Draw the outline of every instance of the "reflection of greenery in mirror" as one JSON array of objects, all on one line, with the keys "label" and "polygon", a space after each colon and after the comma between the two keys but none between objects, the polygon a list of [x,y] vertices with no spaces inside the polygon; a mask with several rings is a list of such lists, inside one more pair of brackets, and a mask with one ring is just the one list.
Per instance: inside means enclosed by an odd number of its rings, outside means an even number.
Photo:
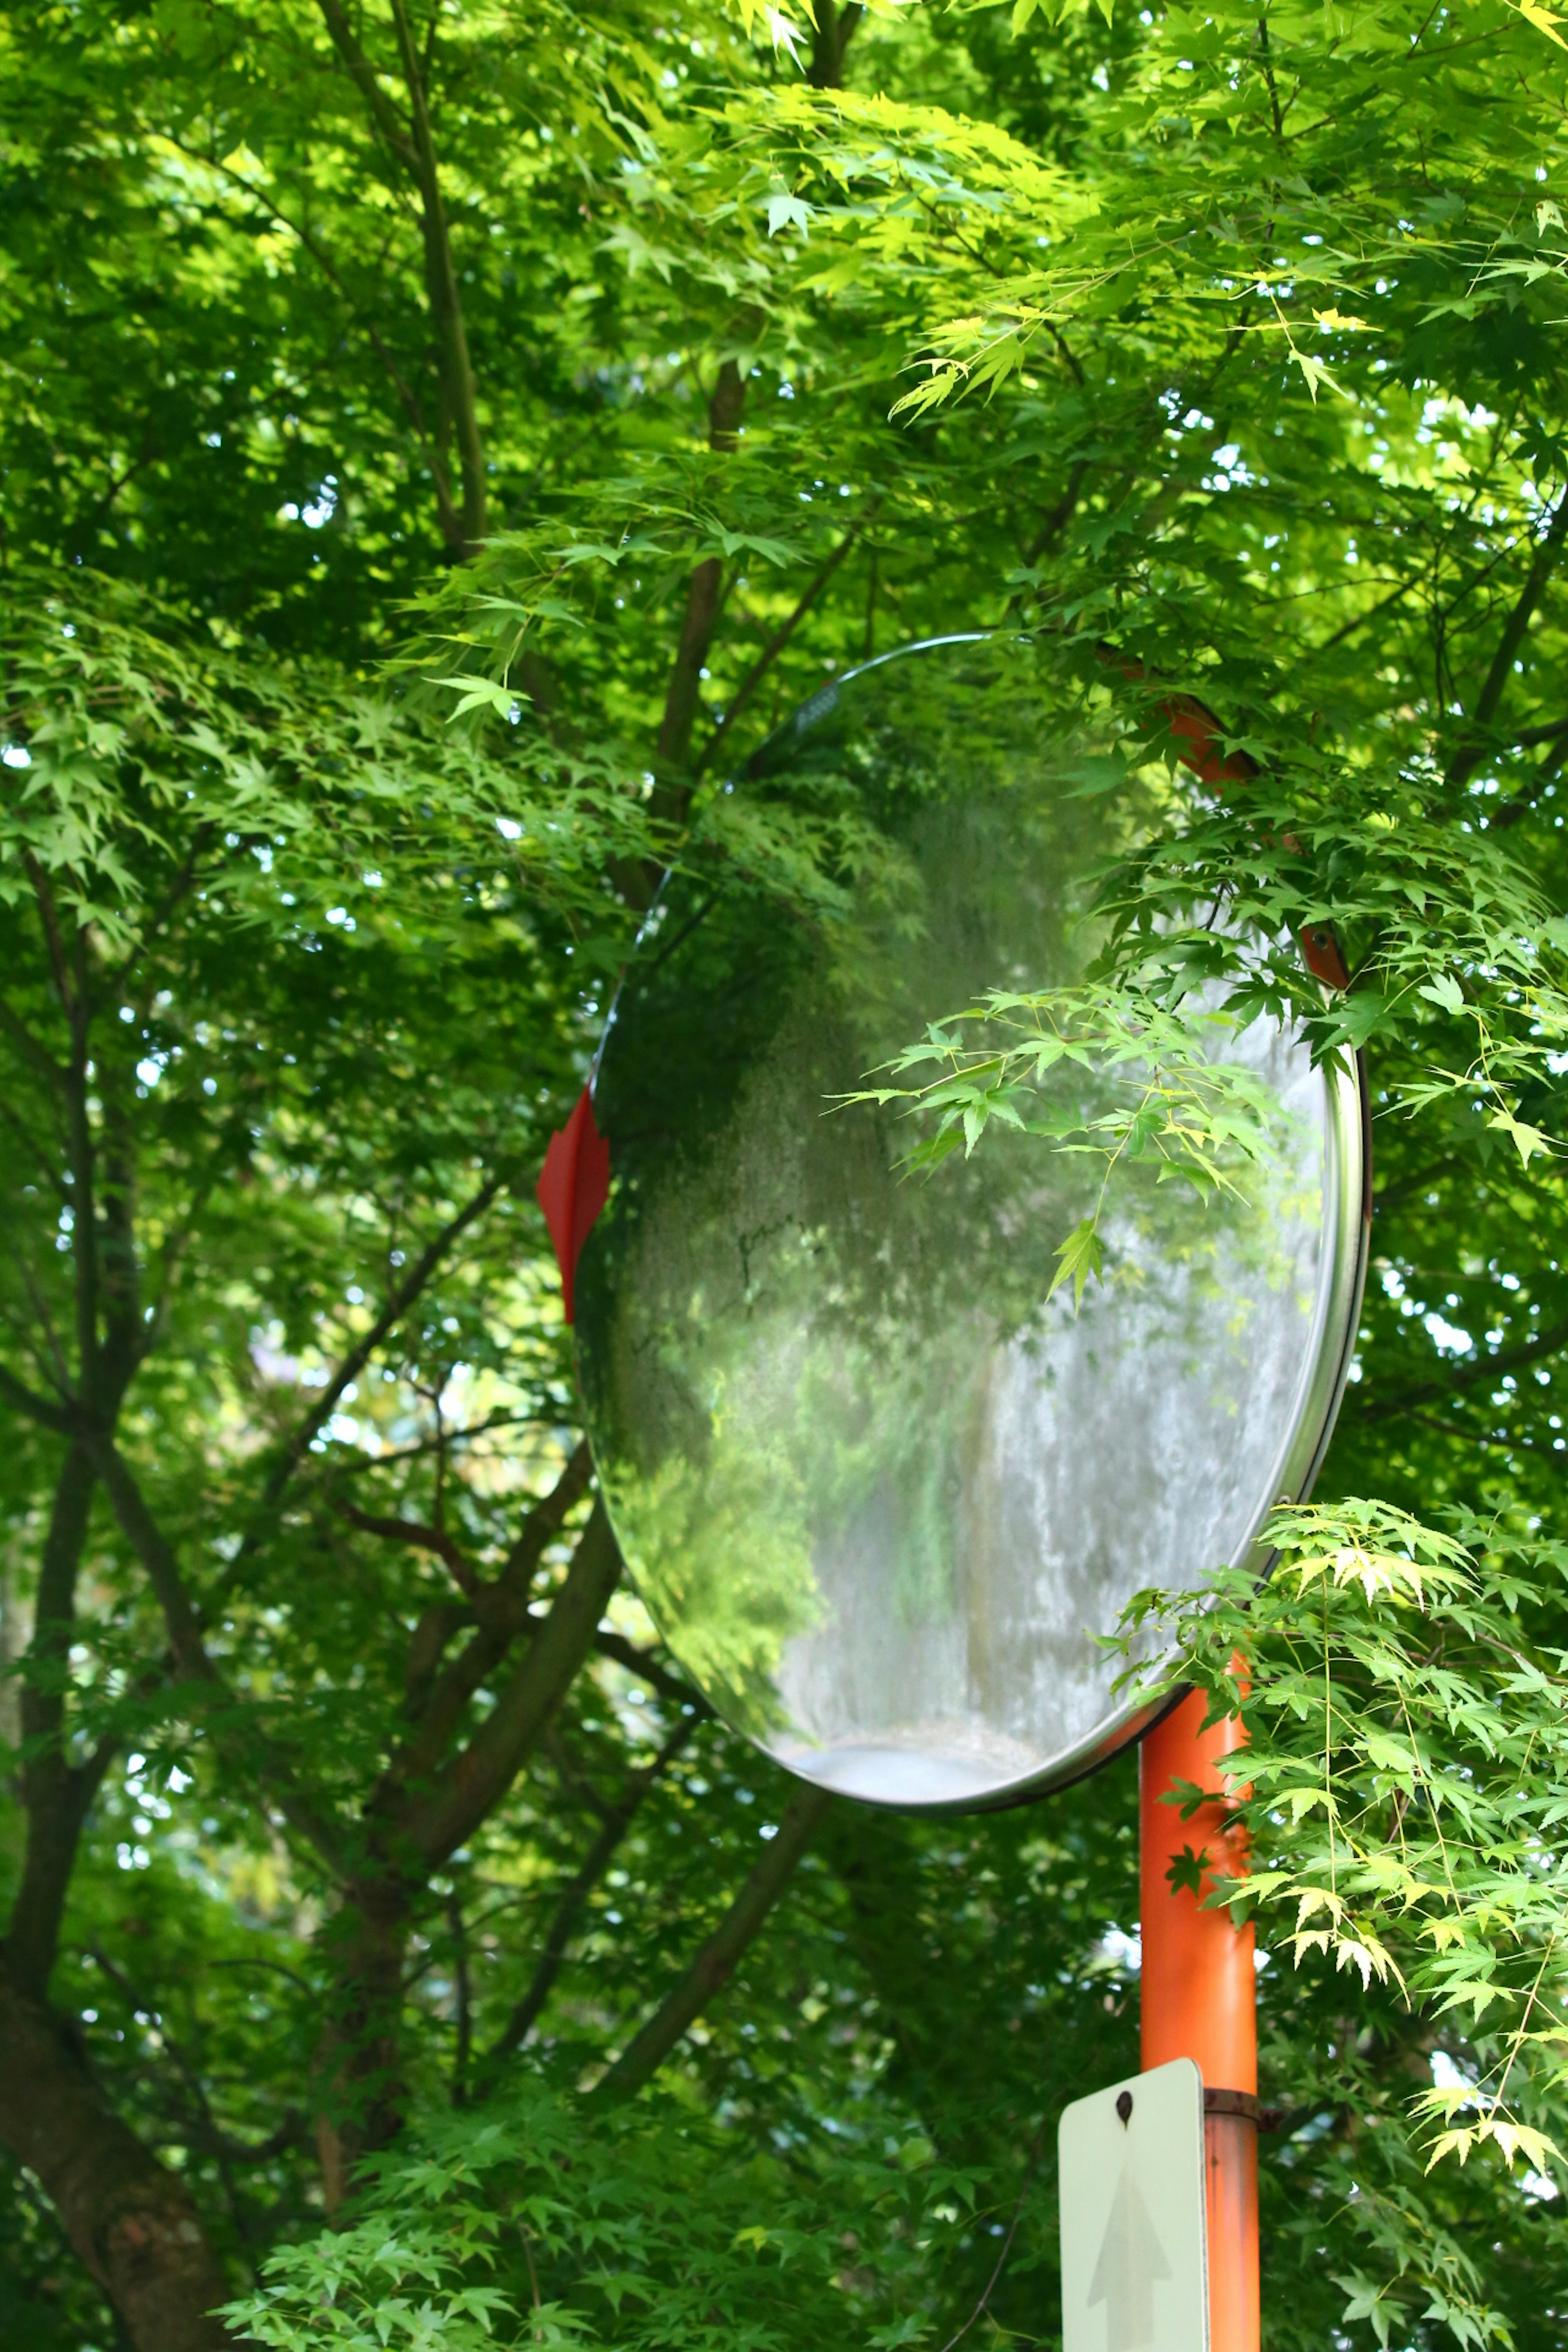
[{"label": "reflection of greenery in mirror", "polygon": [[648,1475],[640,1475],[623,1458],[605,1467],[605,1483],[626,1564],[658,1621],[688,1627],[687,1663],[731,1723],[756,1737],[784,1727],[773,1685],[785,1643],[817,1622],[816,1589],[801,1507],[800,1483],[784,1451],[777,1444],[759,1443],[748,1423],[738,1437],[721,1400],[700,1458],[671,1450]]},{"label": "reflection of greenery in mirror", "polygon": [[[1278,1445],[1311,1315],[1322,1140],[1301,1064],[1264,1024],[1243,1039],[1213,1006],[1158,1007],[1114,1049],[1073,1030],[1071,1011],[1108,932],[1097,891],[1172,803],[1167,772],[1121,759],[1108,717],[1022,639],[917,648],[845,680],[773,736],[725,795],[847,809],[881,842],[866,884],[810,917],[714,884],[698,856],[668,882],[627,974],[607,1036],[595,1097],[616,1176],[610,1209],[585,1247],[578,1277],[579,1353],[591,1430],[629,1566],[681,1660],[737,1724],[796,1750],[876,1717],[879,1737],[969,1741],[977,1724],[1021,1757],[1105,1710],[1088,1639],[1110,1628],[1135,1542],[1132,1516],[1060,1487],[1067,1434],[1037,1415],[1079,1409],[1083,1381],[1136,1402],[1151,1379],[1193,1387],[1189,1455],[1254,1403],[1237,1461]],[[989,1101],[984,1150],[958,1152],[963,1108],[858,1083],[917,1036],[935,1006],[984,1004],[986,1024],[1033,1023],[1035,1067]],[[1091,1313],[1062,1240],[1089,1229],[1107,1287]],[[1008,1495],[1037,1452],[1046,1483],[1012,1534]],[[1082,1563],[1065,1579],[1049,1566],[1072,1524]],[[1217,1465],[1215,1493],[1261,1475]],[[950,1066],[968,1050],[939,1037],[923,1047]],[[1170,1511],[1170,1471],[1145,1465]],[[1022,1411],[1032,1433],[998,1434]],[[1082,1307],[1082,1349],[1065,1339]]]},{"label": "reflection of greenery in mirror", "polygon": [[[1098,1177],[1089,1210],[1058,1244],[1051,1290],[1069,1281],[1078,1306],[1089,1278],[1107,1279],[1107,1254],[1117,1255],[1112,1203],[1145,1232],[1167,1224],[1169,1248],[1184,1255],[1190,1194],[1238,1206],[1237,1231],[1266,1241],[1268,1222],[1290,1212],[1302,1141],[1273,1084],[1234,1056],[1240,1042],[1241,1023],[1178,985],[1168,994],[1085,986],[987,992],[979,1004],[928,1023],[924,1037],[902,1048],[849,1103],[899,1104],[920,1122],[907,1155],[910,1171],[931,1171],[961,1146],[967,1159],[989,1130],[1031,1136],[1090,1161]],[[1178,1207],[1174,1221],[1161,1216],[1160,1200]]]}]

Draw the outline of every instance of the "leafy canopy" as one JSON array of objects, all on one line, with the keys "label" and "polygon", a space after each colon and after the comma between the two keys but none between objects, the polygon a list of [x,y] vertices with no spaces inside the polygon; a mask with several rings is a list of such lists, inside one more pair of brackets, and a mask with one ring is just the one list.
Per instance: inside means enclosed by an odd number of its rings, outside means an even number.
[{"label": "leafy canopy", "polygon": [[[1562,2331],[1561,1479],[1563,710],[1563,45],[1546,8],[1010,9],[373,8],[19,7],[0,26],[6,247],[0,429],[6,590],[0,917],[5,931],[5,1620],[15,1695],[4,2034],[47,2029],[61,2097],[0,2093],[15,2189],[0,2241],[0,2314],[39,2345],[174,2341],[175,2315],[247,2286],[253,2341],[687,2340],[711,2310],[760,2340],[943,2343],[970,2317],[1051,2340],[1055,2110],[1133,2063],[1135,1874],[1127,1769],[1016,1820],[931,1825],[830,1813],[786,1892],[787,1791],[698,1712],[603,1553],[533,1181],[663,860],[841,920],[881,855],[854,810],[749,795],[744,760],[773,722],[858,658],[950,628],[1026,628],[1052,688],[1108,742],[1099,790],[1164,764],[1173,821],[1108,887],[1120,928],[1082,999],[931,1005],[923,1148],[1030,1108],[1044,1040],[1127,1062],[1128,1114],[1090,1145],[1216,1170],[1258,1130],[1193,1050],[1194,1014],[1298,1012],[1326,1055],[1367,1046],[1378,1117],[1374,1276],[1359,1364],[1319,1508],[1280,1525],[1281,1575],[1181,1612],[1183,1669],[1249,1718],[1265,2095],[1285,2110],[1262,2179],[1270,2341],[1551,2346]],[[773,1923],[689,2035],[661,2041],[668,2102],[584,2116],[576,2094],[682,2007],[689,1973],[744,1895]],[[112,2146],[123,2191],[212,2265],[147,2309],[78,2187]],[[1352,984],[1325,1001],[1292,942],[1331,928]],[[381,2147],[366,2203],[325,2235],[357,2156]],[[1093,1278],[1093,1225],[1068,1240],[1063,1278]],[[1184,772],[1199,706],[1213,713],[1214,754]]]}]

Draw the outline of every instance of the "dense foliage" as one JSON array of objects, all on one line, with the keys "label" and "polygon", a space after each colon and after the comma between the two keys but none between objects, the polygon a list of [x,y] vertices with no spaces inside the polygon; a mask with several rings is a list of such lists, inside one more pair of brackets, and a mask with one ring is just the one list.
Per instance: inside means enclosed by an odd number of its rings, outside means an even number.
[{"label": "dense foliage", "polygon": [[[655,1645],[595,1501],[535,1178],[662,862],[685,856],[816,920],[875,888],[879,845],[848,810],[723,791],[775,718],[865,655],[951,628],[1026,627],[1053,694],[1096,715],[1107,789],[1190,746],[1198,698],[1221,741],[1116,894],[1118,938],[1079,1003],[1030,997],[939,1028],[927,1147],[1026,1112],[1044,1034],[1102,1054],[1158,1031],[1170,1117],[1128,1115],[1105,1146],[1203,1160],[1247,1105],[1184,1077],[1194,983],[1238,1013],[1294,1003],[1326,1053],[1369,1047],[1378,1110],[1374,1271],[1356,1375],[1315,1511],[1291,1517],[1268,1592],[1180,1601],[1193,1675],[1249,1718],[1261,1970],[1267,2341],[1554,2347],[1568,2291],[1562,2038],[1563,1349],[1563,798],[1565,26],[1534,0],[1302,5],[744,9],[369,0],[16,0],[0,21],[0,1184],[5,1950],[0,1979],[0,2334],[31,2352],[176,2352],[233,2340],[210,2310],[238,2294],[251,2342],[816,2346],[1056,2341],[1054,2119],[1063,2101],[1136,2063],[1136,1876],[1131,1762],[1016,1816],[931,1824],[812,1804],[710,1720]],[[1352,984],[1325,1002],[1288,942],[1331,926]]]}]

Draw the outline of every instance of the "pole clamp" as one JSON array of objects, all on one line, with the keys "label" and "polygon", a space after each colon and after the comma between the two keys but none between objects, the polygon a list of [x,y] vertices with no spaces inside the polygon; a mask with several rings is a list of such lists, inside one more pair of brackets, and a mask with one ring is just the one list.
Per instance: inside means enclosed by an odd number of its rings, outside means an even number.
[{"label": "pole clamp", "polygon": [[1251,2123],[1264,2132],[1278,2132],[1282,2126],[1282,2110],[1261,2105],[1256,2095],[1239,2090],[1206,2085],[1204,2091],[1204,2110],[1205,2116],[1231,2116]]}]

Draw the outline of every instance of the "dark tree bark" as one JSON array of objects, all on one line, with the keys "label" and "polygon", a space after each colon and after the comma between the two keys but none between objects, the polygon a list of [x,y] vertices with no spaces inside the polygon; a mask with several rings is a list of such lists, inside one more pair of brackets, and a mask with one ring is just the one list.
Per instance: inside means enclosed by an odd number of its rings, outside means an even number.
[{"label": "dark tree bark", "polygon": [[35,1631],[21,1696],[23,1726],[29,1750],[20,1780],[28,1829],[21,1882],[0,1959],[0,2136],[48,2194],[80,2259],[112,2303],[137,2352],[201,2352],[233,2341],[212,2312],[231,2292],[186,2189],[114,2115],[68,2023],[50,2011],[46,1994],[81,1829],[110,1759],[109,1747],[73,1765],[67,1756],[63,1664],[74,1625],[76,1580],[89,1525],[93,1480],[87,1450],[76,1443],[67,1447],[44,1545]]},{"label": "dark tree bark", "polygon": [[[346,2195],[356,2163],[389,2143],[401,2125],[406,2098],[400,2056],[405,1959],[410,1923],[431,1872],[444,1864],[502,1801],[595,1645],[601,1617],[619,1578],[621,1561],[602,1501],[596,1504],[576,1542],[572,1562],[546,1616],[533,1618],[527,1608],[531,1570],[588,1476],[586,1449],[580,1448],[552,1495],[535,1507],[502,1574],[473,1594],[480,1628],[455,1664],[434,1684],[409,1744],[388,1769],[366,1810],[370,1849],[367,1864],[353,1876],[331,1929],[338,1998],[319,2053],[318,2141],[330,2210]],[[494,1706],[465,1744],[437,1764],[460,1697],[465,1700],[521,1641],[519,1662],[498,1687]]]},{"label": "dark tree bark", "polygon": [[1443,779],[1450,793],[1460,791],[1491,748],[1494,721],[1511,673],[1513,661],[1561,555],[1568,530],[1568,492],[1560,498],[1547,528],[1540,539],[1528,574],[1507,617],[1485,679],[1468,719],[1465,734],[1452,754]]},{"label": "dark tree bark", "polygon": [[43,1548],[33,1633],[22,1679],[19,1711],[26,1757],[19,1778],[27,1829],[21,1881],[5,1940],[6,1964],[14,1982],[41,2000],[54,1962],[61,1920],[83,1822],[108,1761],[107,1750],[73,1767],[65,1750],[65,1676],[74,1622],[77,1572],[88,1528],[94,1481],[85,1448],[74,1442],[66,1448]]},{"label": "dark tree bark", "polygon": [[865,11],[859,0],[848,0],[842,8],[835,6],[834,0],[818,0],[813,28],[813,58],[808,78],[813,87],[823,89],[842,87],[844,58],[855,31]]},{"label": "dark tree bark", "polygon": [[[7,1381],[11,1402],[66,1439],[41,1552],[34,1631],[21,1675],[20,1710],[26,1753],[18,1785],[27,1828],[20,1883],[0,1949],[0,2136],[50,2197],[76,2252],[110,2299],[135,2352],[204,2352],[234,2341],[214,2313],[231,2290],[185,2187],[112,2111],[71,2024],[50,2008],[47,1990],[83,1826],[115,1748],[110,1741],[72,1760],[68,1662],[99,1462],[147,1342],[134,1235],[135,1152],[110,1069],[92,1077],[94,996],[88,928],[63,922],[46,877],[35,864],[30,869],[47,964],[70,1044],[68,1062],[45,1066],[61,1102],[65,1163],[73,1209],[74,1366],[57,1361],[58,1407]],[[92,1085],[102,1090],[105,1141],[100,1150],[89,1109]]]},{"label": "dark tree bark", "polygon": [[354,2168],[364,2156],[389,2144],[401,2126],[406,2098],[400,2049],[405,1965],[410,1908],[407,1890],[396,1877],[362,1885],[338,1914],[329,1931],[335,1948],[338,2001],[319,2049],[316,2133],[327,2211],[335,2214],[349,2191]]},{"label": "dark tree bark", "polygon": [[[440,526],[447,551],[456,558],[474,553],[483,542],[488,528],[488,472],[479,414],[478,394],[453,253],[438,157],[432,134],[426,75],[403,0],[392,0],[392,17],[408,102],[406,120],[389,99],[341,0],[319,0],[329,33],[385,147],[416,189],[419,201],[426,298],[440,396],[441,429],[430,456]],[[455,440],[461,488],[460,500],[454,499],[445,452]]]},{"label": "dark tree bark", "polygon": [[231,2352],[237,2340],[213,2314],[232,2294],[184,2185],[159,2163],[110,2107],[68,2029],[44,2004],[18,1990],[6,1974],[0,1981],[0,2131],[18,2158],[34,2172],[60,2217],[73,2248],[118,2312],[136,2352]]},{"label": "dark tree bark", "polygon": [[108,1743],[76,1764],[68,1757],[65,1666],[75,1622],[77,1580],[89,1528],[94,1479],[89,1450],[75,1440],[65,1448],[43,1547],[33,1636],[22,1678],[21,1714],[27,1755],[19,1779],[27,1833],[19,1888],[0,1953],[0,2137],[37,2178],[82,2262],[113,2305],[136,2352],[203,2352],[235,2341],[211,2313],[231,2292],[187,2189],[117,2116],[104,2095],[69,2023],[51,2011],[47,1996],[83,1824],[113,1751]]},{"label": "dark tree bark", "polygon": [[[667,685],[666,698],[655,748],[656,787],[652,805],[655,816],[674,825],[683,822],[690,794],[689,760],[692,732],[700,706],[700,675],[719,617],[722,596],[724,566],[719,556],[710,556],[697,564],[690,574],[679,639]],[[731,452],[736,446],[747,385],[732,358],[722,362],[709,404],[709,442],[714,452]]]}]

